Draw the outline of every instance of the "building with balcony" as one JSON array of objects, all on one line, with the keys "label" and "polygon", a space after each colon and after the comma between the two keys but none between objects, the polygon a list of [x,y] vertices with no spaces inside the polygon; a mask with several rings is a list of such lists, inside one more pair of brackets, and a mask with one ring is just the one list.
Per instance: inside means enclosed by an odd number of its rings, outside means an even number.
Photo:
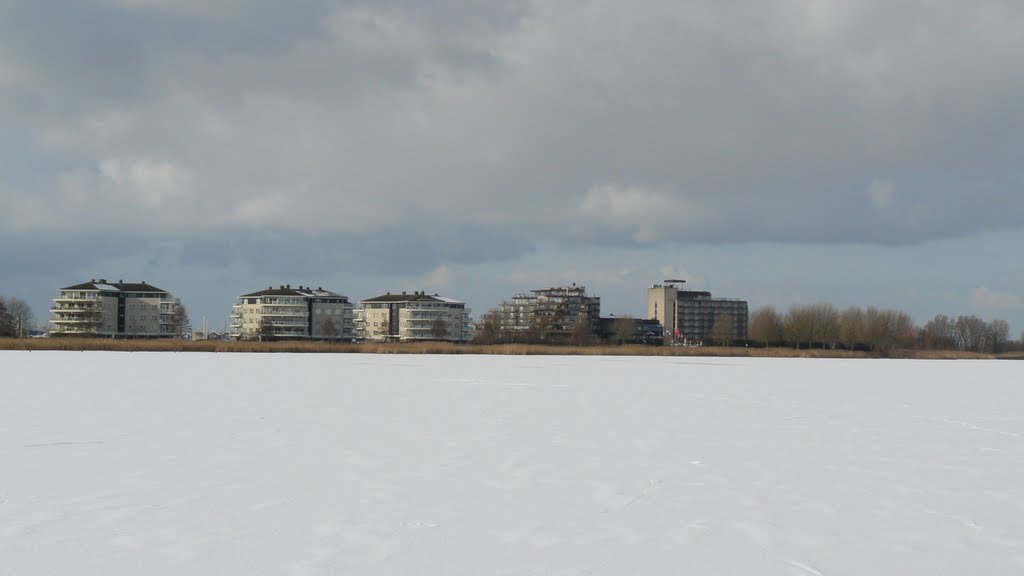
[{"label": "building with balcony", "polygon": [[324,289],[300,286],[296,288],[285,285],[239,296],[232,309],[230,329],[231,338],[245,340],[336,340],[349,341],[354,339],[353,308],[347,297]]},{"label": "building with balcony", "polygon": [[682,284],[682,280],[670,281],[666,280],[666,285],[655,285],[648,289],[648,318],[661,322],[667,338],[686,344],[698,345],[709,339],[720,340],[740,340],[747,338],[748,314],[748,302],[739,299],[714,297],[708,291],[683,291],[672,284]]},{"label": "building with balcony", "polygon": [[168,338],[177,336],[179,331],[174,324],[174,314],[181,303],[166,291],[143,282],[138,283],[108,282],[104,279],[94,280],[60,289],[51,309],[50,336],[88,336],[138,338]]},{"label": "building with balcony", "polygon": [[589,333],[595,336],[600,334],[600,297],[587,295],[585,287],[574,284],[572,286],[548,288],[533,290],[528,294],[518,294],[498,306],[497,311],[501,326],[501,338],[507,341],[533,341],[564,342],[574,339],[581,323],[585,324]]},{"label": "building with balcony", "polygon": [[362,323],[365,339],[376,341],[441,341],[464,342],[469,340],[471,335],[470,312],[464,302],[421,292],[394,294],[389,293],[362,301],[363,313]]}]

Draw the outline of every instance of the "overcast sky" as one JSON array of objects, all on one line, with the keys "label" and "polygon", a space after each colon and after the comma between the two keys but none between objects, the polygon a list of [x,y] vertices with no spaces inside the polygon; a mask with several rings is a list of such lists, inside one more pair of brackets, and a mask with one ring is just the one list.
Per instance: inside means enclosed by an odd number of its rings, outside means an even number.
[{"label": "overcast sky", "polygon": [[95,278],[147,281],[181,296],[196,323],[221,328],[237,295],[278,284],[322,286],[359,300],[389,291],[424,289],[468,301],[477,316],[518,291],[576,282],[603,297],[603,313],[644,314],[648,284],[679,275],[719,296],[747,298],[752,306],[821,303],[902,308],[922,323],[939,312],[1007,319],[1017,336],[1024,327],[1024,7],[1021,1],[903,0],[473,0],[315,1],[245,0],[0,0],[0,294],[25,298],[43,319],[58,288]]}]

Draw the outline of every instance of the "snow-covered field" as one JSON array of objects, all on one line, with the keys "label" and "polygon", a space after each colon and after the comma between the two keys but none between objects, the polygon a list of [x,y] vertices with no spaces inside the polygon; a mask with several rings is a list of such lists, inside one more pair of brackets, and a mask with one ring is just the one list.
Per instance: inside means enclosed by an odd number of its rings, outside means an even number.
[{"label": "snow-covered field", "polygon": [[0,575],[392,574],[397,575],[648,575],[652,574],[853,575],[1024,574],[1024,362],[750,359],[20,352],[0,352]]}]

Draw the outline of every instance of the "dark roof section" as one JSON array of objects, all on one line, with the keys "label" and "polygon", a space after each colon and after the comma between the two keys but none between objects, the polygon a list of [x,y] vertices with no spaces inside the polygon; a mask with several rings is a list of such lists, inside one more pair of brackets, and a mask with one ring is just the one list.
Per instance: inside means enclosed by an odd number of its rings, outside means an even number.
[{"label": "dark roof section", "polygon": [[107,282],[101,279],[88,282],[63,288],[60,290],[87,290],[110,291],[107,287],[111,287],[121,292],[138,292],[161,293],[167,293],[167,291],[153,286],[145,282],[133,283],[125,283],[121,281],[115,282]]},{"label": "dark roof section", "polygon": [[289,285],[281,285],[277,288],[269,287],[267,289],[247,294],[240,295],[240,298],[269,296],[294,296],[310,298],[335,298],[349,300],[346,296],[326,290],[321,287],[315,288],[303,286],[293,288]]},{"label": "dark roof section", "polygon": [[387,294],[376,297],[363,300],[363,302],[399,302],[424,301],[445,302],[445,300],[435,295],[428,295],[423,292],[415,292],[411,294]]},{"label": "dark roof section", "polygon": [[165,293],[166,291],[143,282],[139,283],[123,283],[119,282],[110,284],[116,287],[122,291],[127,292],[158,292]]},{"label": "dark roof section", "polygon": [[275,289],[273,288],[269,288],[264,290],[242,295],[242,297],[276,296],[301,296],[305,297],[309,294],[298,289],[284,288]]},{"label": "dark roof section", "polygon": [[67,287],[61,288],[61,290],[98,290],[95,282],[89,282]]}]

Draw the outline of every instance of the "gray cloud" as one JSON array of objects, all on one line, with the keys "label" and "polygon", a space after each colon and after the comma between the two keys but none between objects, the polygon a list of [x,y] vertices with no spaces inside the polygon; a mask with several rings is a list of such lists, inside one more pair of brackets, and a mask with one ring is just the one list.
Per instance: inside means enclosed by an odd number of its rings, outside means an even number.
[{"label": "gray cloud", "polygon": [[747,242],[913,244],[1024,226],[1024,117],[1018,109],[1024,86],[1024,7],[1016,3],[903,0],[830,3],[780,0],[707,3],[637,0],[628,3],[509,0],[483,3],[466,0],[308,1],[89,0],[46,3],[17,0],[0,5],[0,188],[0,236],[17,240],[44,236],[59,244],[104,235],[139,247],[178,241],[183,265],[241,263],[255,270],[286,274],[357,262],[385,275],[392,266],[427,272],[447,263],[471,265],[519,258],[540,244],[572,249],[596,243],[630,249],[698,243],[726,244]]},{"label": "gray cloud", "polygon": [[[165,225],[144,230],[274,229],[316,236],[413,228],[423,218],[446,229],[481,228],[587,242],[743,241],[914,242],[1024,224],[1019,167],[1024,132],[1015,95],[1024,90],[1024,70],[1011,64],[1024,50],[1024,8],[1002,3],[865,2],[852,6],[780,2],[715,6],[642,0],[623,7],[605,3],[508,2],[484,5],[458,1],[369,3],[202,3],[135,1],[49,4],[8,2],[0,26],[0,109],[13,116],[29,148],[22,161],[49,172],[44,178],[6,164],[14,200],[8,223],[75,231],[83,216],[106,214],[138,222],[157,211]],[[601,212],[592,192],[612,186],[649,191],[675,218]],[[73,210],[53,216],[38,205],[69,204],[68,195],[78,200]],[[887,206],[869,192],[881,181],[894,190]],[[111,167],[121,167],[121,178],[111,183]],[[444,257],[457,257],[458,241]]]}]

